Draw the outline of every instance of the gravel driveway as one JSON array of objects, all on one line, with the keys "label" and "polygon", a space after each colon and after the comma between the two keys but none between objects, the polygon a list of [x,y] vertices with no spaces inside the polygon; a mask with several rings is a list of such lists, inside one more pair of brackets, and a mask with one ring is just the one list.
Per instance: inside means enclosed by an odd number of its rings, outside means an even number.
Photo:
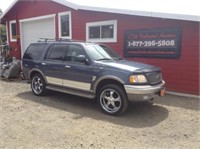
[{"label": "gravel driveway", "polygon": [[56,148],[60,149],[69,148],[75,149],[80,148],[89,148],[124,149],[182,149],[200,149],[200,138],[199,105],[198,99],[178,97],[170,95],[166,95],[163,99],[155,100],[153,105],[146,102],[132,104],[124,115],[117,117],[112,117],[101,113],[98,108],[96,101],[73,96],[56,92],[49,92],[48,96],[42,97],[37,97],[33,95],[30,89],[30,85],[23,81],[14,81],[8,82],[0,80],[0,149],[52,149]]}]

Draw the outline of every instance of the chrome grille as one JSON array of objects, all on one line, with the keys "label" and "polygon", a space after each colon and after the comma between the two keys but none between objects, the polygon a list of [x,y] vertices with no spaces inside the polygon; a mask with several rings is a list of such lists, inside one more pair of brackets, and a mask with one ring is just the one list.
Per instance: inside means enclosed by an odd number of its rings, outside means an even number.
[{"label": "chrome grille", "polygon": [[152,84],[156,84],[161,82],[162,80],[162,76],[161,72],[155,72],[153,73],[148,73],[146,74],[147,78],[151,85]]}]

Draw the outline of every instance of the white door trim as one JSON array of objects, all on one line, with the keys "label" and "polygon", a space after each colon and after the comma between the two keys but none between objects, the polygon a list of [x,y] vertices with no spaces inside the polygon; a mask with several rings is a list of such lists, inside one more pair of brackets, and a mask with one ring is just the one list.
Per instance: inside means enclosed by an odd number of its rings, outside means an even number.
[{"label": "white door trim", "polygon": [[9,33],[8,29],[9,29],[8,25],[9,25],[8,21],[6,21],[6,29],[7,41],[8,46],[9,44]]},{"label": "white door trim", "polygon": [[22,38],[22,23],[30,21],[42,20],[43,19],[53,18],[54,20],[54,30],[53,31],[55,36],[56,34],[56,24],[55,20],[57,20],[55,18],[56,14],[50,14],[52,15],[47,15],[43,16],[35,17],[24,19],[19,20],[20,30],[20,40],[21,54],[21,58],[23,58],[23,52],[22,47],[23,43]]},{"label": "white door trim", "polygon": [[55,14],[50,14],[52,15],[47,15],[43,16],[35,17],[24,19],[19,20],[20,24],[22,22],[33,21],[43,19],[54,17],[57,15]]}]

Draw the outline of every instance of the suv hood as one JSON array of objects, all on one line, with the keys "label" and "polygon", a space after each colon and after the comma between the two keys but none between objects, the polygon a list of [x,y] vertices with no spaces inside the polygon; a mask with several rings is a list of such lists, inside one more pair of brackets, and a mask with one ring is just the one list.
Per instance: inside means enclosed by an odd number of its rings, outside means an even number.
[{"label": "suv hood", "polygon": [[157,67],[150,65],[142,63],[130,61],[124,60],[118,60],[114,61],[107,60],[103,61],[96,61],[96,64],[102,67],[112,69],[114,68],[124,70],[133,72],[134,71],[136,73],[149,72],[156,71],[160,71],[162,70],[158,67]]}]

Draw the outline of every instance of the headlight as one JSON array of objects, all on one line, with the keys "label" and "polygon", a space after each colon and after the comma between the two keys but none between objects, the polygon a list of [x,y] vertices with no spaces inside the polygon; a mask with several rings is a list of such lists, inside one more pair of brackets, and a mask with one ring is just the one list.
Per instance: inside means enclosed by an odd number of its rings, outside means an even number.
[{"label": "headlight", "polygon": [[131,75],[129,78],[129,82],[132,83],[146,83],[147,81],[145,76],[143,75]]}]

